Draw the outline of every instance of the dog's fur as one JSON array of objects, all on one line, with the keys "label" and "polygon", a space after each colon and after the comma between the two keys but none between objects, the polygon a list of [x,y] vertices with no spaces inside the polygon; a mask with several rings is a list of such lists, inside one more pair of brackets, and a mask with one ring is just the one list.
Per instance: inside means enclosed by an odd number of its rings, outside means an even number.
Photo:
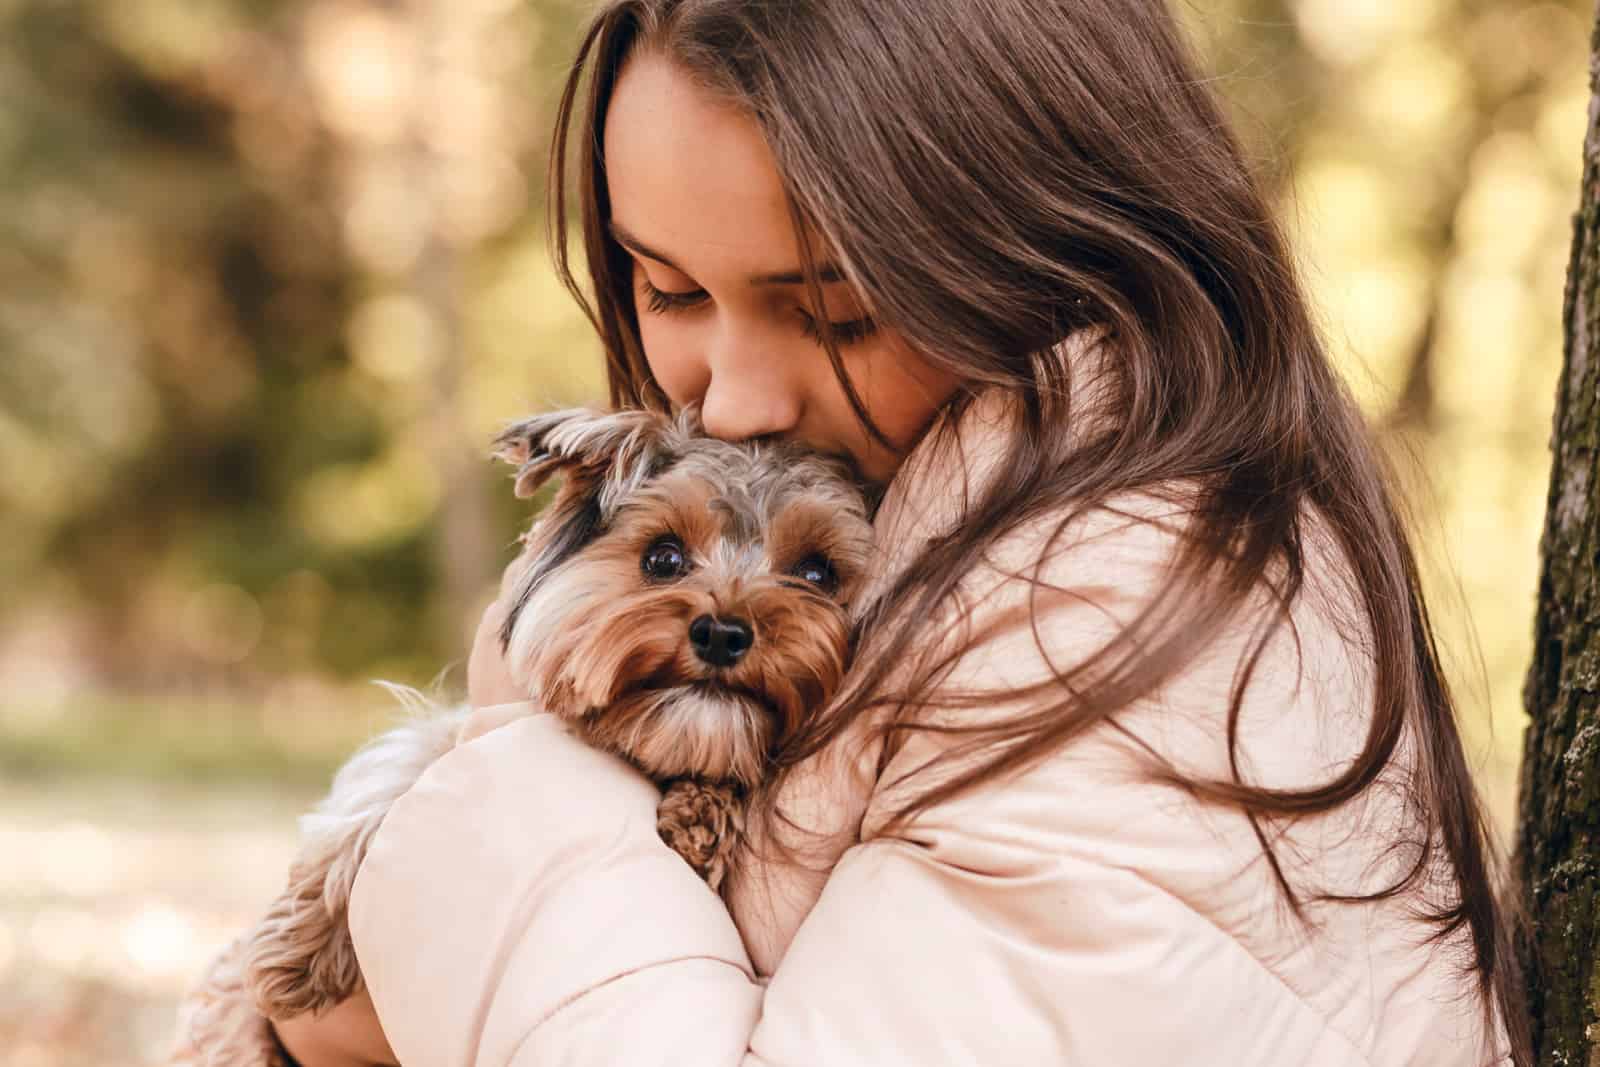
[{"label": "dog's fur", "polygon": [[[497,454],[517,465],[517,495],[529,496],[556,473],[564,485],[525,539],[528,563],[517,579],[501,636],[512,678],[544,708],[570,721],[590,743],[623,756],[665,787],[658,823],[662,838],[717,888],[740,830],[747,793],[760,785],[772,754],[838,686],[849,658],[849,604],[860,584],[872,544],[868,500],[843,463],[776,442],[734,444],[702,436],[692,409],[675,419],[640,411],[605,413],[575,410],[539,416],[509,427],[496,441]],[[412,717],[365,747],[338,772],[328,797],[302,821],[303,844],[285,890],[256,928],[217,961],[204,1011],[191,1010],[182,1063],[263,1067],[265,1020],[323,1010],[360,989],[361,977],[345,923],[348,896],[366,849],[392,803],[452,746],[470,709],[436,710],[411,693]]]}]

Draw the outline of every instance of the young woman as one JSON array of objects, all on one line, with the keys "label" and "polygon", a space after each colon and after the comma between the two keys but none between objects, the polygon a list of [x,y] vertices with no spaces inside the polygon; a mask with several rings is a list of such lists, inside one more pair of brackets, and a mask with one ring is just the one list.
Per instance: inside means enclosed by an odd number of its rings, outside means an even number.
[{"label": "young woman", "polygon": [[468,671],[478,736],[439,763],[391,812],[357,879],[350,918],[370,995],[278,1030],[305,1067],[341,1064],[991,1064],[1468,1065],[1528,1062],[1526,1024],[1491,856],[1401,519],[1366,429],[1315,336],[1284,242],[1162,0],[612,0],[596,17],[563,102],[553,171],[555,248],[565,249],[567,142],[576,143],[588,280],[589,307],[607,350],[614,403],[701,406],[707,431],[730,440],[778,434],[847,457],[888,488],[877,518],[884,567],[860,616],[852,684],[776,762],[776,781],[724,902],[655,839],[653,789],[632,770],[564,735],[507,680],[490,608]]}]

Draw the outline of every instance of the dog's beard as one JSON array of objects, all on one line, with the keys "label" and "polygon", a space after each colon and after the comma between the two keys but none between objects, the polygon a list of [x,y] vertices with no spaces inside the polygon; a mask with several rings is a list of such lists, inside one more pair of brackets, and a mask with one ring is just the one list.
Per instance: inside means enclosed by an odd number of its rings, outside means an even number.
[{"label": "dog's beard", "polygon": [[750,786],[758,781],[782,718],[767,691],[751,682],[760,674],[757,654],[732,669],[712,671],[695,659],[686,642],[686,618],[700,610],[687,597],[669,592],[625,598],[622,609],[572,629],[570,637],[541,650],[533,671],[547,707],[581,723],[590,742],[623,755],[657,778],[688,776],[735,780]]},{"label": "dog's beard", "polygon": [[642,688],[627,692],[607,707],[592,710],[586,717],[589,735],[596,744],[622,753],[657,778],[693,776],[716,780],[732,780],[752,787],[761,777],[775,731],[774,714],[757,696],[707,680],[666,688]]},{"label": "dog's beard", "polygon": [[513,625],[508,657],[513,664],[526,664],[525,680],[549,710],[580,723],[592,744],[621,754],[656,778],[693,776],[753,784],[759,779],[778,726],[775,710],[761,692],[740,681],[741,670],[712,672],[696,661],[686,644],[686,620],[701,609],[696,597],[677,591],[606,588],[615,565],[575,563],[549,578]]}]

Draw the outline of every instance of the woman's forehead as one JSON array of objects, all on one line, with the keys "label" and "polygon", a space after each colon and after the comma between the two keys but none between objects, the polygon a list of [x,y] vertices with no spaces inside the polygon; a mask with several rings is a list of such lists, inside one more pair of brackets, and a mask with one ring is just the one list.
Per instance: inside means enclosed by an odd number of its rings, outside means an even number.
[{"label": "woman's forehead", "polygon": [[614,226],[649,250],[656,251],[685,272],[756,276],[791,271],[799,265],[799,252],[785,195],[770,149],[754,119],[701,87],[669,60],[648,53],[631,60],[620,74],[607,114],[604,132],[606,178]]}]

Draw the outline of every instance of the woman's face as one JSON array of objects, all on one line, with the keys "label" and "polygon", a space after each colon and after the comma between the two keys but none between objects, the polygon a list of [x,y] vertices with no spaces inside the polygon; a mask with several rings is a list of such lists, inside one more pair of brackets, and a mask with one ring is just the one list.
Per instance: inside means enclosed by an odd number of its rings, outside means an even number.
[{"label": "woman's face", "polygon": [[[819,263],[823,306],[813,306],[800,276],[801,255],[773,158],[755,120],[707,92],[665,58],[647,52],[629,61],[619,77],[604,126],[604,146],[613,238],[632,256],[633,291],[644,351],[655,379],[676,406],[699,401],[706,431],[729,441],[769,435],[800,441],[818,450],[851,457],[866,477],[886,482],[904,454],[956,386],[956,377],[921,360],[894,331],[878,326],[849,283],[826,263]],[[844,365],[867,411],[894,449],[877,444],[858,421],[817,336],[816,323],[830,320]]]}]

